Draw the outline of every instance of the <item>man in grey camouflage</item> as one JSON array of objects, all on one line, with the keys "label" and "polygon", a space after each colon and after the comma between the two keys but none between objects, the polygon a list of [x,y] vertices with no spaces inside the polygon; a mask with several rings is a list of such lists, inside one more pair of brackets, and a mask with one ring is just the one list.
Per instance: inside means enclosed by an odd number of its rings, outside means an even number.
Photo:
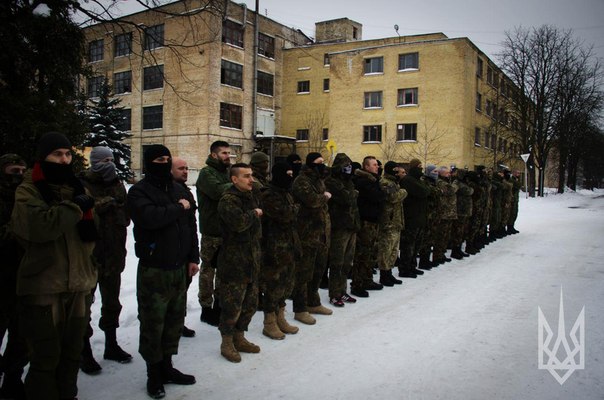
[{"label": "man in grey camouflage", "polygon": [[433,252],[433,261],[441,264],[452,260],[445,255],[451,233],[451,228],[453,223],[457,218],[457,198],[456,194],[458,186],[456,182],[450,183],[450,171],[448,167],[443,166],[439,168],[439,178],[437,185],[441,192],[440,203],[440,222],[436,231],[436,235]]},{"label": "man in grey camouflage", "polygon": [[456,170],[455,177],[458,189],[456,193],[457,197],[457,220],[454,220],[451,237],[452,249],[451,258],[461,259],[470,255],[463,252],[461,248],[464,241],[468,240],[469,232],[469,221],[472,214],[473,205],[472,196],[474,190],[468,183],[465,170]]}]

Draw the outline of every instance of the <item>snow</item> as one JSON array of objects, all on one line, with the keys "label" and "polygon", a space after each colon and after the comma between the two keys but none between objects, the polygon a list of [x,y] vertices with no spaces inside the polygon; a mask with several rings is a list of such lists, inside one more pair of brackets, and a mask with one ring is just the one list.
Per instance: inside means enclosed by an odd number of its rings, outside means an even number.
[{"label": "snow", "polygon": [[[462,261],[455,261],[428,272],[418,280],[406,279],[402,287],[386,288],[334,312],[333,316],[318,316],[315,326],[300,325],[300,332],[281,341],[270,340],[262,335],[262,313],[256,313],[246,336],[261,347],[261,354],[243,354],[241,364],[228,363],[219,353],[220,337],[217,329],[199,321],[200,309],[197,300],[197,277],[189,289],[186,325],[196,331],[196,338],[181,338],[179,353],[174,359],[176,368],[196,376],[198,382],[192,386],[166,385],[166,399],[534,399],[602,399],[604,392],[604,319],[601,314],[604,297],[604,249],[601,244],[604,231],[604,192],[581,191],[533,199],[521,199],[517,234],[492,243],[480,253]],[[98,326],[100,299],[93,305],[94,336],[93,350],[104,371],[98,376],[79,375],[79,399],[147,399],[145,364],[138,352],[138,327],[135,285],[137,260],[130,240],[128,262],[122,278],[122,315],[118,337],[121,345],[135,357],[131,364],[122,365],[102,359],[104,340]],[[558,309],[561,285],[563,289],[567,332],[585,306],[585,369],[575,371],[562,386],[548,372],[537,368],[538,306],[542,310],[553,330],[557,332]],[[328,304],[327,291],[320,290],[324,304]],[[290,302],[287,319],[293,320]]]}]

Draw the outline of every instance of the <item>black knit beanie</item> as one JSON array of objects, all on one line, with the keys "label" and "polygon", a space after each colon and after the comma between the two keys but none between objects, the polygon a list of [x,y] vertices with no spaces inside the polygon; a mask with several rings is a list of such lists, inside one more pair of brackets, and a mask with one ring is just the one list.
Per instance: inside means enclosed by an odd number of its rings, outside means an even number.
[{"label": "black knit beanie", "polygon": [[322,157],[321,153],[316,152],[312,152],[308,154],[306,158],[306,165],[310,167],[312,167],[314,163],[315,160]]},{"label": "black knit beanie", "polygon": [[71,149],[72,146],[68,138],[64,135],[60,133],[56,132],[48,132],[41,137],[37,144],[36,157],[38,161],[43,161],[49,154],[58,149]]},{"label": "black knit beanie", "polygon": [[171,157],[170,150],[166,147],[159,144],[155,144],[150,146],[145,150],[144,155],[144,162],[145,168],[149,168],[150,164],[158,157],[166,156]]}]

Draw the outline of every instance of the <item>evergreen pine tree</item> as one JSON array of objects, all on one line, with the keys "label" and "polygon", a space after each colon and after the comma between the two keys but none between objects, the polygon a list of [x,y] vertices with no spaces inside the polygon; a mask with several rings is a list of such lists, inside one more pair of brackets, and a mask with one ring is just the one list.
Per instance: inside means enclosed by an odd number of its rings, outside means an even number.
[{"label": "evergreen pine tree", "polygon": [[117,98],[111,98],[112,87],[105,80],[100,88],[98,99],[90,99],[91,105],[87,108],[89,126],[90,130],[86,137],[85,146],[104,146],[108,147],[113,151],[118,175],[121,179],[126,180],[132,178],[134,175],[130,168],[131,153],[131,149],[129,144],[124,143],[124,140],[131,137],[132,135],[120,129],[122,124],[126,118],[123,113],[124,107],[119,106],[121,99]]}]

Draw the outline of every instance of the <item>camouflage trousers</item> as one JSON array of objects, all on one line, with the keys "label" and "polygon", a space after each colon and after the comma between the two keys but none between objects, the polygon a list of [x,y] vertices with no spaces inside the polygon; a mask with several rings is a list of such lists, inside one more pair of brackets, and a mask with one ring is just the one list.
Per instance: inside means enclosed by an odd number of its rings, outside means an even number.
[{"label": "camouflage trousers", "polygon": [[356,243],[356,232],[348,230],[336,230],[332,229],[331,234],[331,241],[329,251],[329,263],[330,267],[329,274],[329,298],[335,298],[347,293],[347,280],[352,264],[354,258]]},{"label": "camouflage trousers", "polygon": [[469,217],[465,216],[458,216],[457,220],[453,220],[451,231],[450,240],[453,246],[457,247],[462,245],[464,241],[467,241],[468,235]]},{"label": "camouflage trousers", "polygon": [[360,230],[357,234],[356,247],[352,272],[352,278],[351,287],[363,289],[373,280],[373,274],[372,269],[376,262],[377,252],[377,241],[379,230],[379,224],[366,221],[362,221]]},{"label": "camouflage trousers", "polygon": [[199,285],[198,296],[199,304],[203,307],[213,307],[215,291],[218,286],[218,280],[215,275],[217,264],[217,257],[220,247],[222,244],[222,238],[205,235],[200,239],[200,252],[201,264],[199,276]]},{"label": "camouflage trousers", "polygon": [[481,219],[479,213],[475,213],[470,217],[468,231],[468,235],[467,239],[469,243],[474,241],[480,236],[481,232]]},{"label": "camouflage trousers", "polygon": [[290,261],[281,263],[264,263],[261,267],[261,284],[263,292],[262,309],[267,312],[277,312],[279,308],[285,306],[285,300],[292,294],[294,283],[294,277],[296,265],[292,254]]},{"label": "camouflage trousers", "polygon": [[255,282],[242,283],[236,282],[223,282],[219,294],[221,312],[220,316],[219,329],[222,335],[232,336],[237,331],[247,331],[252,318],[256,311],[258,304],[258,284]]},{"label": "camouflage trousers", "polygon": [[165,270],[158,268],[150,268],[143,266],[139,263],[137,274],[137,286],[138,318],[140,322],[139,352],[146,362],[152,364],[158,363],[166,356],[177,354],[180,337],[184,323],[186,304],[186,279],[187,271],[185,267],[173,270]]},{"label": "camouflage trousers", "polygon": [[300,261],[296,266],[295,281],[294,288],[292,294],[294,312],[305,312],[307,306],[320,306],[320,297],[318,292],[321,280],[326,268],[328,254],[329,242],[325,243],[314,242],[302,242],[302,257]]},{"label": "camouflage trousers", "polygon": [[67,398],[74,398],[77,394],[77,379],[85,329],[90,313],[91,297],[90,292],[75,292],[44,295],[25,296],[20,298],[19,314],[20,328],[28,347],[30,365],[25,381],[26,398],[31,399],[44,399],[55,400]]},{"label": "camouflage trousers", "polygon": [[501,207],[493,207],[492,211],[491,212],[491,217],[489,223],[489,232],[495,232],[501,229],[501,224],[502,220],[501,218],[502,214],[502,210]]},{"label": "camouflage trousers", "polygon": [[435,244],[438,228],[439,230],[441,219],[429,219],[428,223],[426,228],[422,230],[422,237],[419,251],[420,257],[429,257],[432,248]]},{"label": "camouflage trousers", "polygon": [[399,272],[404,270],[411,271],[417,267],[415,257],[419,252],[422,244],[423,230],[422,228],[417,227],[415,228],[405,228],[400,235],[400,259]]},{"label": "camouflage trousers", "polygon": [[397,257],[401,230],[389,228],[390,229],[380,229],[378,237],[377,263],[380,270],[384,270],[387,271],[392,269]]},{"label": "camouflage trousers", "polygon": [[450,237],[453,220],[445,220],[441,220],[435,233],[433,253],[433,260],[439,260],[445,258],[445,255]]},{"label": "camouflage trousers", "polygon": [[508,221],[507,220],[507,225],[511,226],[515,226],[514,225],[517,219],[518,213],[518,202],[517,200],[513,200]]},{"label": "camouflage trousers", "polygon": [[510,205],[509,205],[502,207],[501,225],[502,229],[506,227],[508,224],[509,218],[510,220],[511,209]]},{"label": "camouflage trousers", "polygon": [[[122,308],[122,306],[119,300],[121,281],[121,273],[117,272],[110,274],[99,274],[97,285],[99,289],[101,297],[101,316],[99,320],[99,328],[104,331],[113,330],[117,329],[119,326],[119,318]],[[93,334],[93,330],[89,321],[85,337],[90,338]],[[91,291],[93,302],[95,301],[95,297],[96,287]]]}]

